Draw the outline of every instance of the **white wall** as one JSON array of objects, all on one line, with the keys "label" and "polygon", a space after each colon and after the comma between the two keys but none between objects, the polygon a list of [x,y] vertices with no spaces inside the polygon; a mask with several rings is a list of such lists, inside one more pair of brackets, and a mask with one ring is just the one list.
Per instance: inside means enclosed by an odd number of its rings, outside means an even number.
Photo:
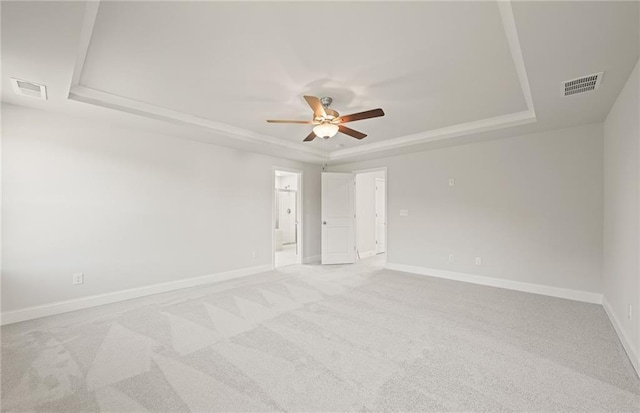
[{"label": "white wall", "polygon": [[[333,166],[332,171],[348,171],[387,166],[388,225],[387,252],[389,262],[429,269],[435,269],[595,293],[601,293],[603,188],[602,123],[542,133],[495,140],[356,163]],[[399,217],[399,209],[409,209],[409,217]],[[482,266],[475,265],[474,257],[482,257]],[[457,180],[454,188],[448,185],[449,177]],[[455,262],[449,264],[448,255],[455,254]]]},{"label": "white wall", "polygon": [[[639,62],[634,70],[606,119],[604,125],[604,262],[603,288],[605,305],[612,316],[612,320],[617,327],[631,357],[635,357],[637,369],[640,365],[638,358],[640,347],[640,262],[640,243],[639,239],[640,227],[640,127],[640,81]],[[632,318],[628,317],[628,305],[632,305]]]},{"label": "white wall", "polygon": [[[320,213],[320,167],[167,136],[155,135],[98,124],[77,118],[3,104],[2,109],[2,195],[3,199],[2,220],[2,312],[59,301],[243,268],[272,264],[272,217],[273,165],[304,170],[304,257],[319,256]],[[72,273],[84,272],[85,284],[78,286],[71,285]],[[252,251],[257,251],[258,258],[252,259]]]},{"label": "white wall", "polygon": [[384,171],[378,171],[374,172],[362,173],[356,175],[356,247],[361,257],[374,255],[376,251],[376,227],[375,192],[376,178],[384,178]]}]

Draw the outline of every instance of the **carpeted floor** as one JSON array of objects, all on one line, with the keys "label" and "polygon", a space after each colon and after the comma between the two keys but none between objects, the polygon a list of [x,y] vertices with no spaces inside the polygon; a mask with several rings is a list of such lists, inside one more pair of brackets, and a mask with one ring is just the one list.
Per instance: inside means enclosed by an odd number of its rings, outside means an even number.
[{"label": "carpeted floor", "polygon": [[640,383],[601,306],[384,270],[380,266],[380,256],[349,266],[294,266],[237,280],[158,295],[2,327],[2,411],[85,412],[336,411],[640,411]]}]

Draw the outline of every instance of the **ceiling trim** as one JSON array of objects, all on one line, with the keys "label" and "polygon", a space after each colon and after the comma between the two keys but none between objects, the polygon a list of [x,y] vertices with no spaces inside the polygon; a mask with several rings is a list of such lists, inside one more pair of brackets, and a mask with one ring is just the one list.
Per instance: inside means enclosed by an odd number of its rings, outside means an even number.
[{"label": "ceiling trim", "polygon": [[480,120],[432,130],[366,145],[361,147],[339,150],[331,153],[329,160],[342,160],[362,155],[420,144],[438,141],[456,137],[498,129],[516,126],[534,122],[536,121],[535,116],[528,110],[524,111]]},{"label": "ceiling trim", "polygon": [[516,69],[519,79],[521,88],[529,111],[535,116],[535,110],[523,56],[518,35],[512,8],[511,1],[498,1],[498,6],[506,36],[510,49],[514,65]]},{"label": "ceiling trim", "polygon": [[258,144],[279,146],[302,152],[316,158],[320,162],[353,158],[363,155],[466,135],[520,125],[537,121],[530,88],[516,27],[510,0],[497,0],[497,4],[515,68],[519,79],[522,92],[528,109],[523,111],[431,130],[364,145],[358,147],[334,151],[329,153],[300,143],[294,143],[238,127],[120,96],[81,85],[80,82],[101,0],[87,1],[79,44],[79,48],[69,89],[68,98],[74,100],[114,109],[125,112],[157,119],[202,127],[228,137]]},{"label": "ceiling trim", "polygon": [[96,19],[100,3],[99,1],[92,1],[86,2],[85,11],[80,37],[78,52],[74,66],[70,88],[69,87],[70,93],[72,88],[79,85],[82,72],[86,59],[86,57],[91,40]]},{"label": "ceiling trim", "polygon": [[318,161],[323,161],[327,158],[324,151],[314,148],[294,143],[259,133],[196,116],[123,97],[80,85],[70,88],[69,99],[92,104],[125,112],[171,122],[203,127],[222,135],[246,142],[277,146],[295,150],[316,157]]}]

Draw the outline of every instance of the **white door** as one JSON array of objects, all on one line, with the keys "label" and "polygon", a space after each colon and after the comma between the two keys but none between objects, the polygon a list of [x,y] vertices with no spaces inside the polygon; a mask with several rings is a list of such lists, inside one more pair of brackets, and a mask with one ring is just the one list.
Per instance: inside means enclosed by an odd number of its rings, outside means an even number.
[{"label": "white door", "polygon": [[322,194],[321,204],[322,226],[322,253],[321,260],[322,264],[335,264],[354,263],[356,258],[355,249],[355,175],[351,173],[322,173]]},{"label": "white door", "polygon": [[386,241],[386,184],[384,179],[376,178],[375,187],[375,200],[376,222],[376,253],[384,253],[386,250],[385,239]]}]

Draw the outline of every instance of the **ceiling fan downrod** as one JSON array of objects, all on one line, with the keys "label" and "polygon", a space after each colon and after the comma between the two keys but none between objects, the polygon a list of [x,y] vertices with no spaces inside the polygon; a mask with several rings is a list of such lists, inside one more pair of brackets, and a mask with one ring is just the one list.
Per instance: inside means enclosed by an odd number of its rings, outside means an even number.
[{"label": "ceiling fan downrod", "polygon": [[329,107],[330,106],[332,102],[332,98],[330,97],[323,97],[319,99],[322,105],[325,109]]}]

